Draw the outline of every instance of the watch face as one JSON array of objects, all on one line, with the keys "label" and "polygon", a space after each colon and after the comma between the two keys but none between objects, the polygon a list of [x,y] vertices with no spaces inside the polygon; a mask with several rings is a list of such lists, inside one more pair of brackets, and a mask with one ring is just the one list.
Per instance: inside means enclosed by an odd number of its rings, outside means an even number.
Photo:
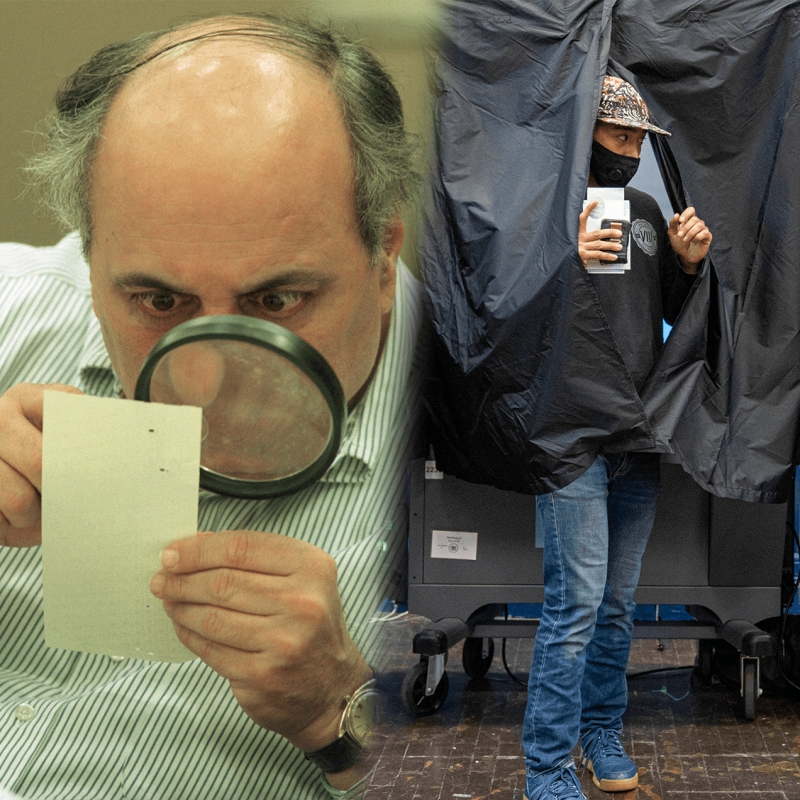
[{"label": "watch face", "polygon": [[347,733],[363,747],[368,746],[375,722],[376,702],[380,693],[374,690],[368,690],[361,694],[357,694],[348,706],[344,722]]}]

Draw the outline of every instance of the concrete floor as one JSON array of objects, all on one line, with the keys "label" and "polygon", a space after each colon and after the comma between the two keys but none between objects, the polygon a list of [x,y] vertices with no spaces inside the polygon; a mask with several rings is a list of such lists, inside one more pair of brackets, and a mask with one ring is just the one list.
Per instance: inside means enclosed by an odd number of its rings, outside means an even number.
[{"label": "concrete floor", "polygon": [[[592,800],[800,800],[800,698],[766,693],[756,703],[756,720],[746,721],[738,689],[716,682],[709,688],[691,688],[691,668],[629,678],[629,708],[624,720],[623,743],[639,768],[639,790],[610,796],[594,787],[589,773],[578,772],[586,798]],[[501,640],[496,640],[495,656],[486,678],[471,681],[462,670],[460,645],[450,650],[447,673],[451,684],[446,702],[436,714],[413,721],[400,700],[400,686],[407,671],[419,660],[411,651],[412,636],[427,622],[418,616],[380,624],[386,629],[392,655],[386,676],[392,728],[380,745],[380,759],[367,796],[369,800],[522,800],[526,774],[519,744],[527,690],[508,676],[500,660]],[[669,640],[661,641],[634,639],[628,674],[657,668],[693,665],[696,653],[695,640]],[[507,640],[507,663],[516,676],[526,680],[533,644],[529,639]]]}]

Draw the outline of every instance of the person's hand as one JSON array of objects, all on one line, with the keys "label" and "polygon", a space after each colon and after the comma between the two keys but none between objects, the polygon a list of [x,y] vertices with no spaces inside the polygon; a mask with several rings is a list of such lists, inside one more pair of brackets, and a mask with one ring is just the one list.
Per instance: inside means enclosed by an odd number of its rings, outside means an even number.
[{"label": "person's hand", "polygon": [[616,253],[624,248],[621,243],[621,232],[617,229],[606,229],[587,232],[587,222],[591,213],[599,201],[595,200],[589,203],[579,216],[579,255],[586,268],[590,259],[614,263],[617,259]]},{"label": "person's hand", "polygon": [[672,248],[676,253],[683,269],[689,274],[695,274],[708,251],[712,238],[712,234],[703,221],[698,218],[693,207],[688,207],[680,214],[675,214],[670,221],[668,234]]},{"label": "person's hand", "polygon": [[76,388],[60,384],[19,384],[8,390],[0,399],[0,546],[25,547],[41,544],[42,417],[44,389],[83,394]]},{"label": "person's hand", "polygon": [[180,540],[168,546],[162,554],[163,569],[153,579],[150,590],[161,599],[182,643],[228,681],[241,708],[258,724],[280,734],[302,750],[313,751],[336,740],[345,697],[369,679],[372,673],[347,633],[337,586],[337,568],[331,556],[311,544],[277,534],[246,531],[226,531]]}]

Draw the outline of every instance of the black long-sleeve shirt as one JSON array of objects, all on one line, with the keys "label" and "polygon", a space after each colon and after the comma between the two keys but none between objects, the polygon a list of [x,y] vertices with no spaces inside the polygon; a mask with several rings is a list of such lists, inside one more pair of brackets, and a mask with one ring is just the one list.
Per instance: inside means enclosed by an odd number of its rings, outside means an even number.
[{"label": "black long-sleeve shirt", "polygon": [[675,321],[696,277],[683,272],[667,235],[667,224],[656,201],[650,195],[629,187],[625,191],[625,199],[630,202],[631,238],[629,253],[631,269],[622,274],[590,274],[591,281],[637,390],[641,388],[654,363],[663,344],[663,319],[671,324]]}]

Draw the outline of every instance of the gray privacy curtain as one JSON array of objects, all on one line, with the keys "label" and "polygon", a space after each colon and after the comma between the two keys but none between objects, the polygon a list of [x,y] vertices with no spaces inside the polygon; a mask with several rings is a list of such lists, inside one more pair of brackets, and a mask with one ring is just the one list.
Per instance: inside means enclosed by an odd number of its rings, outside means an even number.
[{"label": "gray privacy curtain", "polygon": [[[464,479],[527,493],[543,493],[567,484],[585,471],[601,448],[673,452],[698,483],[718,496],[765,502],[785,501],[797,461],[800,385],[800,3],[753,0],[578,0],[574,2],[461,2],[442,5],[442,47],[437,69],[436,139],[421,251],[433,325],[432,349],[435,366],[428,393],[432,438],[439,467]],[[653,138],[664,181],[676,210],[693,203],[714,234],[711,256],[643,389],[637,394],[577,253],[577,220],[587,184],[593,124],[603,77],[608,71],[632,81],[644,96],[655,122],[674,135]]]}]

